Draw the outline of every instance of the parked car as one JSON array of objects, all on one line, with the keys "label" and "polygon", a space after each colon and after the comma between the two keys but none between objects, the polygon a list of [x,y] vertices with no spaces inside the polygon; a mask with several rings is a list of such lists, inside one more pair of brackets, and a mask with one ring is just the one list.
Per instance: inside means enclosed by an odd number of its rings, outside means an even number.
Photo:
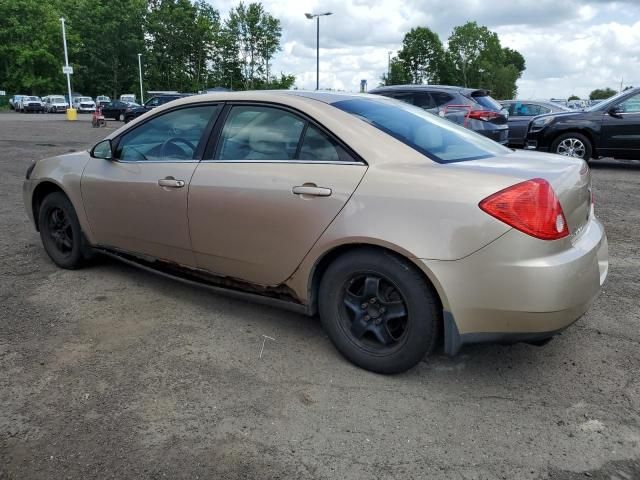
[{"label": "parked car", "polygon": [[537,117],[530,124],[527,136],[526,148],[581,158],[588,161],[592,158],[609,157],[624,159],[640,159],[640,87],[622,92],[583,111],[562,113],[553,113]]},{"label": "parked car", "polygon": [[19,110],[24,113],[44,113],[44,105],[40,97],[36,96],[23,96],[19,101]]},{"label": "parked car", "polygon": [[177,94],[173,94],[169,95],[159,95],[151,98],[143,105],[136,108],[129,109],[125,114],[124,122],[128,122],[149,111],[161,105],[163,105],[169,102],[177,99],[182,98],[187,95]]},{"label": "parked car", "polygon": [[80,268],[88,254],[96,251],[198,285],[312,314],[318,313],[331,340],[343,355],[362,368],[385,373],[402,372],[421,361],[444,331],[444,351],[454,355],[462,344],[489,341],[537,341],[550,337],[581,317],[597,294],[607,275],[607,243],[605,231],[593,212],[590,171],[582,160],[510,149],[414,106],[373,95],[294,91],[252,92],[206,94],[173,101],[112,133],[91,149],[41,160],[28,168],[23,190],[26,209],[38,229],[46,252],[60,268]]},{"label": "parked car", "polygon": [[91,97],[81,96],[73,98],[73,106],[79,113],[88,112],[94,112],[96,108],[96,104]]},{"label": "parked car", "polygon": [[542,114],[564,112],[572,110],[559,104],[548,101],[540,100],[504,100],[499,102],[508,110],[509,139],[507,143],[511,146],[521,148],[525,145],[527,133],[530,121],[535,117]]},{"label": "parked car", "polygon": [[68,103],[63,95],[51,95],[46,97],[45,104],[45,109],[47,113],[54,113],[65,112],[69,107]]},{"label": "parked car", "polygon": [[508,114],[499,103],[490,96],[487,90],[458,87],[434,85],[400,85],[381,87],[372,90],[368,93],[391,97],[419,107],[432,113],[437,114],[466,127],[498,142],[504,144],[508,143],[508,125],[507,118]]},{"label": "parked car", "polygon": [[110,97],[103,95],[98,95],[95,100],[96,106],[98,106],[102,107],[110,102]]},{"label": "parked car", "polygon": [[140,106],[139,104],[131,102],[127,102],[115,100],[108,103],[102,108],[102,112],[105,118],[110,119],[118,120],[124,122],[125,120],[125,115],[128,110],[134,109]]},{"label": "parked car", "polygon": [[20,100],[23,96],[24,95],[15,95],[9,99],[9,101],[10,109],[18,111],[18,108]]},{"label": "parked car", "polygon": [[137,103],[136,98],[137,97],[133,94],[122,94],[119,99],[121,101],[128,102]]}]

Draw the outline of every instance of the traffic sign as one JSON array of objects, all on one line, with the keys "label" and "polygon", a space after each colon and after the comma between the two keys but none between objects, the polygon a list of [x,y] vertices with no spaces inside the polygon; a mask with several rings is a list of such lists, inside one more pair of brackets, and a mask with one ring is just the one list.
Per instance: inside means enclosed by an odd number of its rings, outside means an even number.
[{"label": "traffic sign", "polygon": [[71,66],[63,66],[62,69],[63,74],[73,74],[73,67]]},{"label": "traffic sign", "polygon": [[6,91],[2,90],[0,90],[0,96],[6,96]]}]

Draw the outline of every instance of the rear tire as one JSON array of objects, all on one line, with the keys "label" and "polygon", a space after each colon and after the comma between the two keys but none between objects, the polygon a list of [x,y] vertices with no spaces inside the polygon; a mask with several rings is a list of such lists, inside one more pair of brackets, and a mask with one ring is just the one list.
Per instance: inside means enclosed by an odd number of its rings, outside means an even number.
[{"label": "rear tire", "polygon": [[577,158],[581,158],[587,162],[591,159],[593,151],[592,145],[589,139],[585,136],[579,133],[573,132],[572,132],[561,135],[555,139],[551,147],[551,152],[562,155]]},{"label": "rear tire", "polygon": [[81,228],[73,206],[67,197],[62,192],[55,192],[46,196],[40,205],[38,219],[41,239],[45,250],[53,262],[61,268],[74,269],[81,267],[85,262],[86,258],[85,254],[87,250]]},{"label": "rear tire", "polygon": [[373,249],[363,249],[339,257],[328,267],[321,280],[318,299],[321,322],[330,339],[343,356],[355,364],[370,371],[387,374],[400,373],[413,367],[433,350],[438,334],[438,327],[441,321],[436,293],[413,264],[394,254]]}]

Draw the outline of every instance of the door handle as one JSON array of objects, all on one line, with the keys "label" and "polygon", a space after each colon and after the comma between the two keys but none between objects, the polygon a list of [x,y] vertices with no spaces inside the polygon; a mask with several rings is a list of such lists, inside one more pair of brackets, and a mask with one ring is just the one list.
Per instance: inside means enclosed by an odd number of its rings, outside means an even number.
[{"label": "door handle", "polygon": [[158,180],[158,185],[162,187],[173,188],[181,188],[185,186],[185,182],[182,180],[177,180],[173,178],[169,177],[167,178]]},{"label": "door handle", "polygon": [[332,195],[332,189],[323,187],[318,187],[314,185],[308,185],[306,184],[301,186],[296,186],[292,188],[292,192],[297,195],[322,196],[324,197]]}]

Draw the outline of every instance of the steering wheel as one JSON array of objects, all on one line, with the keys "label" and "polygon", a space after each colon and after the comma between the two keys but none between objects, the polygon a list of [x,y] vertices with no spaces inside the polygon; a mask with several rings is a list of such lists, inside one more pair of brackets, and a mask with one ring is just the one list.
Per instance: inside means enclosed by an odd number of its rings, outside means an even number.
[{"label": "steering wheel", "polygon": [[168,146],[172,145],[182,151],[182,149],[176,144],[181,143],[187,145],[192,151],[191,158],[195,152],[196,148],[191,142],[183,138],[179,137],[172,137],[163,142],[160,148],[159,154],[160,158],[165,158],[165,151]]}]

